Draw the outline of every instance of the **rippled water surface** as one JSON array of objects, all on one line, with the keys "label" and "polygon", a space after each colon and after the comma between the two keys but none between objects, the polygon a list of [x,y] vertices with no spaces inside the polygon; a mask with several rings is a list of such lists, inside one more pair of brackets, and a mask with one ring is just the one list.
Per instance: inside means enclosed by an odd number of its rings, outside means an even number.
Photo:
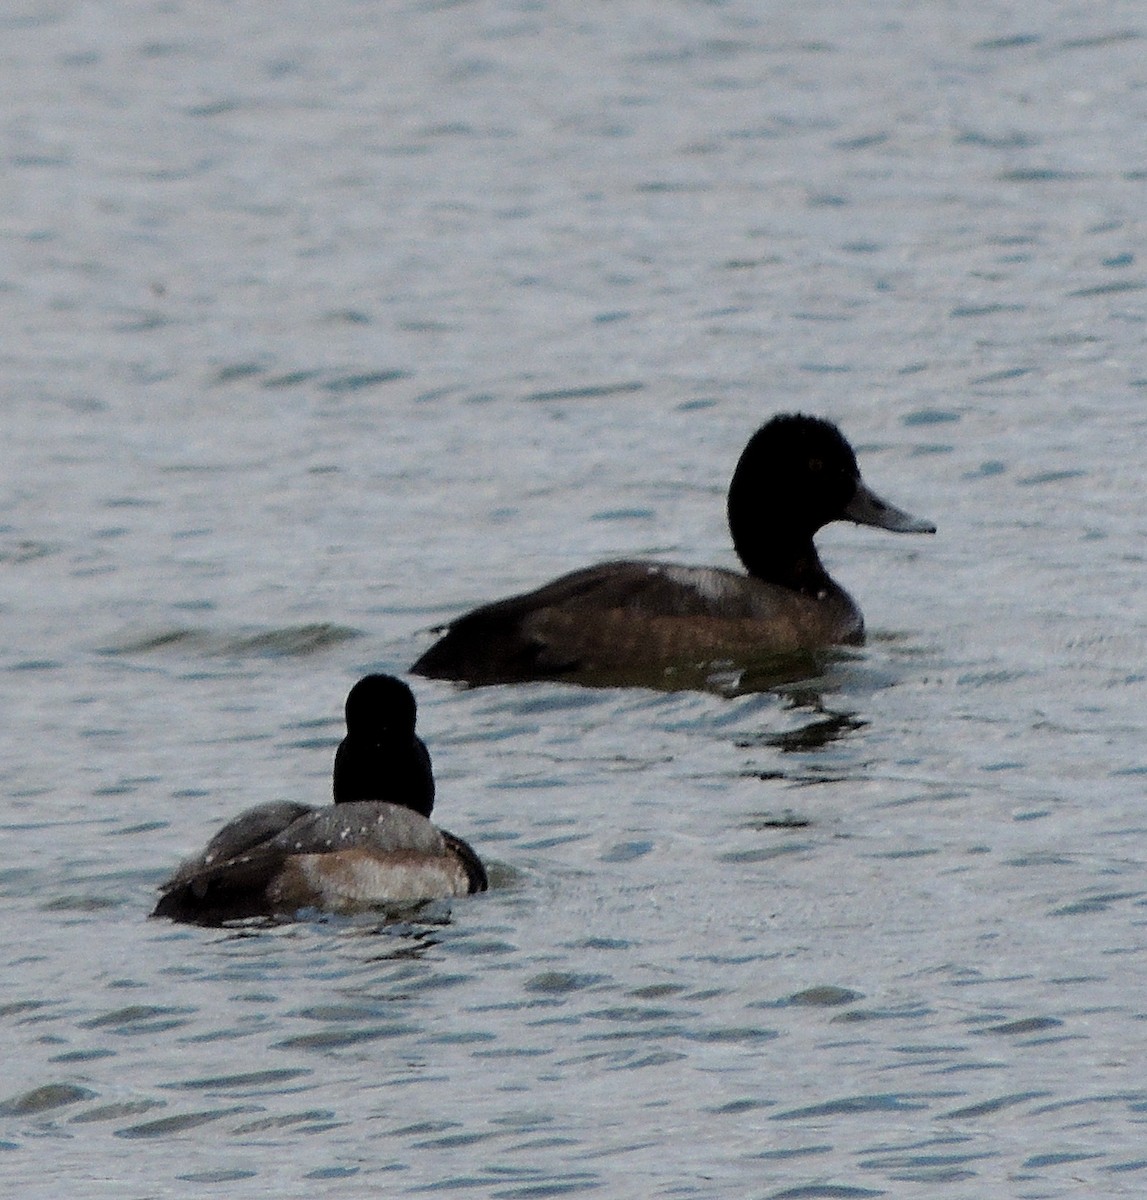
[{"label": "rippled water surface", "polygon": [[[0,1181],[21,1197],[350,1196],[976,1197],[1141,1196],[1147,1187],[1143,510],[1147,29],[1140,4],[502,3],[11,0],[0,15],[2,121],[0,697]],[[770,691],[728,674],[703,691],[532,686],[468,690],[414,680],[440,786],[437,815],[491,864],[492,892],[385,923],[376,917],[213,932],[146,920],[158,880],[227,817],[258,800],[324,798],[346,689],[366,669],[404,671],[449,615],[603,557],[637,555],[730,565],[723,492],[744,440],[770,412],[798,408],[840,421],[875,489],[941,527],[933,540],[835,526],[820,538],[828,564],[866,610],[869,645],[803,665]]]}]

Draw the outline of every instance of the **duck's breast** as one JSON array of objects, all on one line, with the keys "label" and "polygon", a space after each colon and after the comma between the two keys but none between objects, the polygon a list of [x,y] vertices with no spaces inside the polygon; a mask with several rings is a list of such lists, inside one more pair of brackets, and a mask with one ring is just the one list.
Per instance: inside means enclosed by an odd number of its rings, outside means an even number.
[{"label": "duck's breast", "polygon": [[363,801],[340,804],[311,813],[294,823],[274,840],[286,857],[267,889],[268,902],[278,911],[314,907],[333,912],[350,911],[382,903],[464,895],[473,890],[469,874],[443,834],[429,819],[407,808],[385,802]]},{"label": "duck's breast", "polygon": [[282,912],[312,907],[329,912],[349,912],[387,903],[462,896],[471,892],[470,879],[464,867],[455,856],[444,853],[434,854],[412,850],[381,851],[360,848],[313,854],[293,854],[287,858],[268,890],[267,898],[273,908]]}]

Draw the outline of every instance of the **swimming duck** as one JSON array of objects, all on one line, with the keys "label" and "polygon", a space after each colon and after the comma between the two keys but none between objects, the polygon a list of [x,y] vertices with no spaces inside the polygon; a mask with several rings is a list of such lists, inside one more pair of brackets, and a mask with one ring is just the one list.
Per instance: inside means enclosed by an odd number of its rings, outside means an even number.
[{"label": "swimming duck", "polygon": [[430,822],[435,790],[429,753],[415,732],[416,700],[406,684],[392,676],[377,674],[358,680],[346,700],[347,733],[335,755],[332,805],[317,807],[291,801],[272,801],[249,808],[220,829],[202,852],[186,860],[160,888],[161,895],[152,915],[208,925],[251,916],[288,916],[308,907],[330,912],[355,911],[388,903],[464,895],[487,890],[487,877],[481,861],[468,844]]},{"label": "swimming duck", "polygon": [[749,661],[773,655],[864,641],[864,622],[856,602],[827,574],[814,547],[813,535],[830,521],[845,520],[898,532],[933,533],[936,527],[885,502],[863,483],[853,449],[834,423],[807,415],[783,414],[768,420],[749,440],[736,466],[728,492],[727,513],[733,546],[747,572],[646,561],[610,561],[567,574],[534,591],[486,604],[455,620],[410,669],[417,675],[486,684],[558,677],[613,681],[675,666],[698,666],[726,660]]}]

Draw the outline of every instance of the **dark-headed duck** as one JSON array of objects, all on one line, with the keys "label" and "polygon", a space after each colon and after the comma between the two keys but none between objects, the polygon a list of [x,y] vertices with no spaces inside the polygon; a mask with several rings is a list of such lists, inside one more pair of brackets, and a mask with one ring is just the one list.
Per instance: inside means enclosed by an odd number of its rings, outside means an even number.
[{"label": "dark-headed duck", "polygon": [[607,562],[567,574],[534,591],[484,605],[453,621],[410,670],[419,675],[484,684],[556,677],[617,680],[675,666],[691,668],[725,660],[748,661],[772,655],[863,641],[864,622],[857,604],[825,571],[813,542],[814,533],[833,520],[846,520],[898,532],[933,533],[936,527],[881,500],[863,483],[852,447],[833,423],[796,414],[775,416],[754,433],[739,459],[728,492],[727,513],[734,549],[748,572],[635,560]]},{"label": "dark-headed duck", "polygon": [[346,701],[347,734],[335,754],[332,806],[316,807],[290,801],[274,801],[251,807],[224,826],[200,853],[184,861],[165,884],[152,915],[205,925],[254,916],[289,916],[307,907],[329,912],[356,911],[385,904],[464,895],[487,890],[487,877],[481,861],[467,843],[430,822],[435,790],[429,754],[415,731],[416,702],[408,686],[388,675],[368,675],[353,686]]}]

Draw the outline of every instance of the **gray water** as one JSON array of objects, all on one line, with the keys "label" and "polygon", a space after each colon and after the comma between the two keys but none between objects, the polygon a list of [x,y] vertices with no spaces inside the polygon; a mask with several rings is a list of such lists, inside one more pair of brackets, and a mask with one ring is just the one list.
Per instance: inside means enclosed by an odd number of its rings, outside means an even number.
[{"label": "gray water", "polygon": [[[972,1197],[1142,1196],[1146,1186],[1143,512],[1147,32],[1140,3],[513,3],[8,0],[0,14],[2,145],[0,607],[0,1182],[20,1197],[366,1196]],[[554,684],[471,690],[415,679],[446,826],[472,841],[491,867],[493,891],[387,924],[376,917],[213,932],[146,920],[160,878],[240,807],[272,798],[324,799],[345,690],[366,669],[404,670],[451,614],[601,558],[640,555],[730,566],[723,493],[744,440],[771,411],[828,415],[853,439],[870,485],[940,527],[934,540],[835,526],[820,538],[828,564],[865,610],[871,639],[766,692],[720,676],[709,691],[585,690]]]}]

